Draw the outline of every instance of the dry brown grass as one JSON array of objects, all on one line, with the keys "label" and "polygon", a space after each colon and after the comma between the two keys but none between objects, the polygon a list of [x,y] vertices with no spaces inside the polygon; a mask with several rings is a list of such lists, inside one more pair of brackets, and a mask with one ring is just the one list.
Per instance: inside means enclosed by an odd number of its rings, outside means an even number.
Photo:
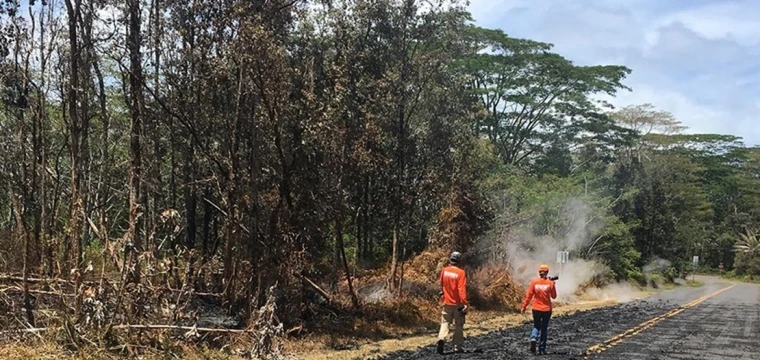
[{"label": "dry brown grass", "polygon": [[[414,349],[434,343],[439,326],[438,275],[449,253],[441,249],[433,248],[416,256],[405,264],[404,279],[405,289],[400,297],[394,294],[387,300],[377,304],[367,304],[362,316],[343,323],[336,322],[333,329],[328,327],[297,340],[290,340],[286,347],[301,359],[309,360],[330,359],[355,359],[381,355],[400,350]],[[530,320],[527,315],[517,313],[524,291],[523,286],[519,285],[504,267],[485,267],[468,269],[469,281],[468,291],[473,310],[468,317],[465,336],[475,336],[502,328],[519,325]],[[556,313],[560,315],[614,304],[615,300],[597,301],[592,300],[577,304],[559,304]],[[376,272],[361,278],[361,284],[377,284],[386,281],[383,272]]]},{"label": "dry brown grass", "polygon": [[[293,354],[299,359],[309,360],[330,359],[354,359],[380,355],[400,350],[409,350],[433,344],[438,328],[438,306],[436,302],[416,300],[411,302],[408,297],[405,301],[389,301],[377,304],[369,304],[365,307],[363,316],[347,313],[340,318],[334,318],[331,324],[321,324],[326,327],[298,339],[288,339],[284,351]],[[65,359],[78,360],[134,358],[123,353],[92,348],[74,352],[56,343],[27,338],[24,343],[0,346],[0,359]],[[163,344],[163,350],[145,347],[131,348],[146,360],[175,358],[190,359],[238,360],[244,357],[227,354],[219,350],[198,347],[178,341]],[[466,337],[475,336],[507,327],[518,326],[530,320],[527,315],[506,311],[483,311],[473,310],[468,317],[468,322],[465,327]],[[561,316],[575,312],[615,304],[614,300],[601,301],[588,301],[583,303],[557,306],[556,315]],[[228,349],[246,348],[246,344],[231,344]]]},{"label": "dry brown grass", "polygon": [[[103,360],[137,358],[134,353],[104,350],[96,348],[85,348],[74,352],[64,347],[50,342],[38,341],[14,344],[0,345],[0,359],[9,360],[51,360],[55,359],[68,360]],[[131,349],[139,353],[139,358],[146,360],[180,359],[195,360],[241,360],[246,359],[240,356],[225,354],[217,350],[198,348],[178,343],[173,344],[172,348],[162,351],[145,347],[138,347]]]},{"label": "dry brown grass", "polygon": [[471,271],[470,277],[471,289],[472,287],[470,303],[475,307],[484,310],[509,311],[517,311],[525,290],[523,286],[516,282],[508,270],[503,267],[484,267]]},{"label": "dry brown grass", "polygon": [[[347,331],[342,334],[324,334],[311,336],[298,340],[292,339],[287,341],[285,351],[302,360],[351,360],[377,356],[403,350],[411,350],[433,344],[437,335],[438,322],[431,320],[428,325],[417,329],[395,326],[389,322],[377,324],[381,329],[383,339],[374,339],[362,333],[363,329],[358,327],[352,337],[351,331]],[[113,359],[134,358],[125,353],[89,348],[74,352],[62,346],[49,342],[35,340],[22,343],[0,346],[0,359],[34,359],[44,360],[53,359],[76,360]],[[164,351],[143,347],[132,349],[140,353],[141,358],[147,360],[172,359],[178,358],[192,360],[241,360],[246,358],[240,356],[227,354],[215,349],[194,347],[180,342],[169,344]],[[529,315],[491,311],[474,312],[468,316],[468,322],[465,326],[465,337],[472,337],[508,327],[519,326],[530,321]],[[559,306],[555,311],[558,317],[578,312],[611,305],[617,302],[613,300],[591,301],[579,304]],[[434,318],[438,311],[432,311],[427,318]],[[338,343],[345,345],[344,349],[335,349]]]},{"label": "dry brown grass", "polygon": [[[413,349],[433,343],[439,327],[439,292],[438,276],[447,259],[448,252],[434,247],[404,263],[404,291],[393,293],[383,292],[372,301],[365,300],[360,311],[353,310],[345,281],[331,296],[333,303],[326,305],[310,304],[310,318],[287,327],[293,329],[286,343],[285,353],[292,353],[304,360],[365,358],[404,349]],[[163,337],[146,342],[139,339],[122,339],[119,343],[137,343],[121,353],[98,348],[71,350],[57,342],[28,336],[23,343],[0,345],[0,359],[69,359],[76,360],[133,358],[137,353],[144,359],[243,359],[228,352],[251,347],[244,339],[230,339],[215,344],[205,343],[191,344]],[[504,267],[467,268],[469,276],[468,291],[473,309],[468,317],[465,336],[475,336],[502,328],[519,325],[529,320],[528,316],[516,313],[525,291]],[[387,272],[380,269],[358,275],[354,283],[355,289],[366,289],[370,293],[383,287],[387,280]],[[566,305],[558,303],[557,315],[613,304],[615,301],[589,301],[582,304]],[[223,343],[225,351],[218,350]]]}]

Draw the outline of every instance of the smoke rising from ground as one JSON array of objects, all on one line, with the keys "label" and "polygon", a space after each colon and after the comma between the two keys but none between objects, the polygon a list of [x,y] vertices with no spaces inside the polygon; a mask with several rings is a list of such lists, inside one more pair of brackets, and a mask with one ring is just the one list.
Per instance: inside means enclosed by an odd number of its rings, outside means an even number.
[{"label": "smoke rising from ground", "polygon": [[[525,285],[538,276],[538,268],[542,263],[550,266],[549,276],[559,276],[557,283],[558,300],[565,302],[573,302],[578,300],[576,294],[583,284],[587,284],[592,278],[609,272],[609,267],[593,260],[586,260],[579,257],[596,239],[604,224],[591,214],[591,210],[587,204],[579,199],[571,198],[563,204],[559,213],[564,221],[563,231],[558,231],[556,236],[533,237],[531,230],[535,224],[512,228],[505,234],[496,239],[484,240],[485,244],[479,244],[481,248],[499,247],[505,249],[507,259],[490,259],[499,265],[508,267],[517,281]],[[601,300],[616,299],[623,301],[635,298],[639,291],[626,282],[587,292],[586,295]],[[568,263],[557,264],[557,251],[569,251]]]},{"label": "smoke rising from ground", "polygon": [[658,258],[655,258],[642,268],[643,273],[648,276],[656,272],[661,272],[666,270],[672,266],[670,261]]},{"label": "smoke rising from ground", "polygon": [[672,265],[670,261],[663,259],[659,258],[655,258],[642,268],[642,271],[647,283],[647,286],[661,286],[662,278],[653,277],[652,275],[657,273],[661,273],[667,271]]}]

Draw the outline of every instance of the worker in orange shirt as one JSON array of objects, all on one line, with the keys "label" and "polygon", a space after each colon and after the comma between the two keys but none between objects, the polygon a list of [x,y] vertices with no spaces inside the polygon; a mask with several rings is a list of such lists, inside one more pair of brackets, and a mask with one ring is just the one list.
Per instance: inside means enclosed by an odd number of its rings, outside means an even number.
[{"label": "worker in orange shirt", "polygon": [[536,342],[540,333],[539,354],[546,354],[546,347],[548,326],[552,313],[552,299],[556,299],[557,295],[555,281],[548,278],[549,267],[546,265],[540,265],[539,270],[539,278],[533,280],[528,287],[525,298],[522,304],[521,311],[524,313],[532,299],[532,310],[534,322],[534,327],[531,333],[530,340],[530,352],[536,353]]},{"label": "worker in orange shirt", "polygon": [[443,268],[440,275],[441,291],[443,305],[441,325],[437,345],[437,352],[443,355],[445,341],[449,333],[449,327],[453,320],[454,325],[453,344],[455,354],[463,352],[462,345],[464,341],[463,332],[463,328],[465,321],[465,316],[469,306],[468,303],[466,289],[466,273],[460,266],[462,254],[455,251],[450,256],[449,261],[449,265]]}]

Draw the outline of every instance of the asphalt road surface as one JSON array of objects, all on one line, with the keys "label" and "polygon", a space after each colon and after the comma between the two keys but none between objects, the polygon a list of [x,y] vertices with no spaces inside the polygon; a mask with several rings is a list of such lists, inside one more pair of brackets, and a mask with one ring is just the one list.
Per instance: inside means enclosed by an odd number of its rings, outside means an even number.
[{"label": "asphalt road surface", "polygon": [[[703,277],[704,286],[696,288],[684,287],[639,300],[606,308],[592,310],[552,319],[549,330],[547,350],[549,354],[540,358],[555,359],[618,359],[622,360],[689,359],[760,359],[760,285],[734,283],[711,277]],[[507,360],[533,358],[528,348],[528,339],[532,325],[526,324],[519,327],[502,330],[474,338],[466,338],[465,345],[467,353],[438,355],[431,341],[431,346],[414,351],[405,351],[378,358],[384,360],[429,359],[482,359]],[[446,350],[451,350],[449,341]]]}]

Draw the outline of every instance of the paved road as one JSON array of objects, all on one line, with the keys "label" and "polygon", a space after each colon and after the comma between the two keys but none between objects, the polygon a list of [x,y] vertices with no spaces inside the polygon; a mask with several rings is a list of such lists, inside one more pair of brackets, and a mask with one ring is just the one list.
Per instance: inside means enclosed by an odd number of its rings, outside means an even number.
[{"label": "paved road", "polygon": [[[707,359],[760,359],[760,286],[749,284],[738,284],[704,276],[705,285],[698,288],[681,288],[663,293],[641,300],[553,319],[550,325],[548,347],[549,355],[541,358],[554,359],[624,360]],[[502,359],[506,360],[532,358],[527,345],[531,325],[526,324],[520,327],[507,329],[466,340],[466,347],[480,351],[471,353],[446,355],[445,359]],[[405,351],[378,358],[385,360],[428,359],[440,359],[445,358],[435,353],[435,347],[431,346],[415,351]]]}]

